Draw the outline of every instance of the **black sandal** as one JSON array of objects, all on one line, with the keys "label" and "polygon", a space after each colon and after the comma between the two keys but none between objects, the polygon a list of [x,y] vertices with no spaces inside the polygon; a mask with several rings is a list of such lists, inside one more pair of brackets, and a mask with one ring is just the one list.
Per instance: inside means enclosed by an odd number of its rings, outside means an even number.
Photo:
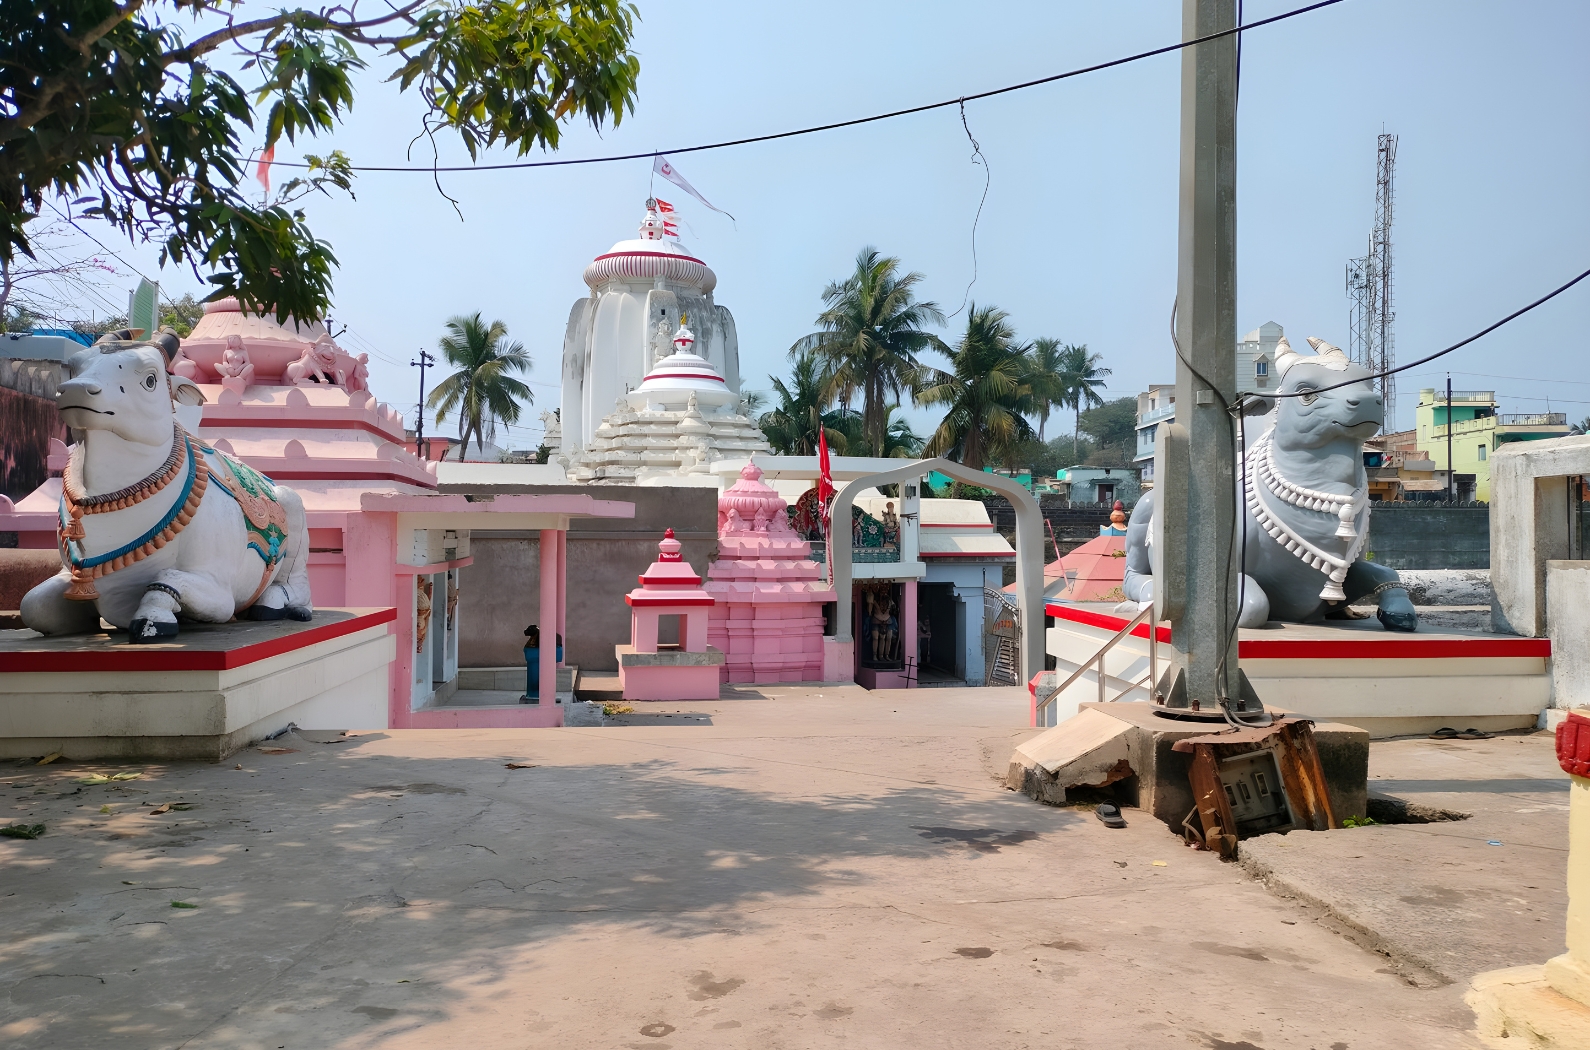
[{"label": "black sandal", "polygon": [[1471,727],[1464,730],[1458,734],[1458,738],[1468,740],[1478,740],[1491,739],[1494,735],[1484,731]]},{"label": "black sandal", "polygon": [[1461,737],[1459,731],[1451,727],[1441,727],[1434,733],[1429,735],[1429,739],[1436,740],[1451,740]]},{"label": "black sandal", "polygon": [[1110,828],[1125,828],[1127,823],[1121,815],[1119,807],[1112,803],[1107,802],[1097,805],[1095,813],[1100,821]]}]

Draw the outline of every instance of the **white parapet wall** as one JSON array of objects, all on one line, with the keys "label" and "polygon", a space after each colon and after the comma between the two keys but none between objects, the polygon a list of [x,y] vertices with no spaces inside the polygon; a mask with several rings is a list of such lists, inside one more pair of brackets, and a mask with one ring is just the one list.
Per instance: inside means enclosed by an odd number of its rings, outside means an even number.
[{"label": "white parapet wall", "polygon": [[[1532,727],[1552,701],[1551,640],[1451,630],[1393,633],[1373,619],[1317,625],[1282,625],[1239,633],[1239,662],[1261,700],[1272,711],[1358,726],[1376,738],[1428,733],[1445,726],[1496,731]],[[1059,682],[1085,663],[1128,621],[1104,605],[1050,603],[1046,611],[1055,620],[1046,637],[1047,653],[1055,659]],[[1147,627],[1143,626],[1105,655],[1106,700],[1128,689],[1122,702],[1151,700],[1147,685],[1127,689],[1147,675],[1148,665]],[[1080,704],[1099,701],[1098,676],[1089,669],[1038,717],[1036,725],[1053,726],[1075,714]],[[1163,624],[1159,629],[1159,670],[1162,675],[1168,664],[1170,631]],[[1578,624],[1590,617],[1580,609]]]},{"label": "white parapet wall", "polygon": [[1553,709],[1590,708],[1590,561],[1549,560],[1546,564],[1546,597],[1548,630],[1552,643]]},{"label": "white parapet wall", "polygon": [[178,638],[159,644],[132,645],[120,634],[45,638],[32,631],[0,631],[0,758],[36,757],[58,751],[68,759],[218,760],[293,723],[304,729],[368,729],[388,726],[388,680],[395,653],[392,609],[320,609],[309,623],[286,621],[213,625],[185,624]]}]

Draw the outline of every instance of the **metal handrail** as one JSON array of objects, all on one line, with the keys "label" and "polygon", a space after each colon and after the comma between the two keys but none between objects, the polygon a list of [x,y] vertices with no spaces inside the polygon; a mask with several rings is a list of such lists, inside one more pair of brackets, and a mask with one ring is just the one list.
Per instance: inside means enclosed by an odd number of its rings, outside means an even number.
[{"label": "metal handrail", "polygon": [[1150,604],[1141,610],[1091,657],[1078,666],[1065,681],[1052,691],[1037,705],[1036,710],[1040,720],[1046,708],[1090,668],[1096,666],[1096,676],[1098,687],[1098,702],[1115,702],[1132,690],[1140,687],[1146,681],[1151,689],[1157,678],[1157,624],[1150,621],[1148,634],[1149,648],[1149,670],[1145,680],[1130,684],[1110,701],[1106,701],[1106,687],[1105,680],[1108,676],[1104,669],[1104,658],[1111,649],[1151,616],[1154,606]]}]

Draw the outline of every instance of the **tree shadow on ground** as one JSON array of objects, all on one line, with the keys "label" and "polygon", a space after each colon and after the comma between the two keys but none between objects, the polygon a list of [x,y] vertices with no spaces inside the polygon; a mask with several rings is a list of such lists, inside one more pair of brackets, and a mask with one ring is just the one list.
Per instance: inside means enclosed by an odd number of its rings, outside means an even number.
[{"label": "tree shadow on ground", "polygon": [[780,785],[763,790],[757,762],[716,755],[696,766],[672,761],[581,761],[577,739],[481,743],[534,753],[510,770],[511,755],[413,758],[295,736],[271,743],[280,754],[251,749],[220,765],[146,765],[139,780],[84,786],[76,779],[107,765],[0,766],[0,799],[10,820],[45,820],[51,830],[37,841],[0,840],[10,917],[0,970],[0,1039],[13,1047],[87,1045],[113,1034],[117,1046],[234,1045],[222,1031],[249,1012],[327,1010],[326,1044],[357,1033],[371,1018],[350,1014],[369,983],[511,985],[536,967],[535,949],[563,935],[618,928],[676,939],[728,932],[753,936],[771,927],[766,910],[852,886],[912,891],[914,866],[953,859],[974,865],[997,863],[1002,852],[1032,849],[1086,817],[990,790],[966,791],[887,778],[831,778],[848,788],[836,791],[784,769]]}]

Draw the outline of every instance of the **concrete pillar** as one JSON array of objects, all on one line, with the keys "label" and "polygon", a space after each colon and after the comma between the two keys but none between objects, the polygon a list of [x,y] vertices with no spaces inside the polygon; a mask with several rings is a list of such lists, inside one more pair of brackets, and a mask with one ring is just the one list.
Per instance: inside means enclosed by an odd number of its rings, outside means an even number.
[{"label": "concrete pillar", "polygon": [[[918,654],[917,618],[918,612],[918,581],[911,579],[902,582],[902,596],[900,620],[900,628],[903,645],[902,653],[908,662],[917,660]],[[920,668],[918,663],[916,672],[920,675]]]},{"label": "concrete pillar", "polygon": [[[1179,349],[1176,378],[1177,427],[1187,432],[1185,461],[1174,462],[1159,484],[1169,490],[1159,503],[1165,534],[1185,538],[1167,552],[1160,586],[1179,596],[1184,613],[1173,620],[1174,663],[1183,674],[1188,697],[1209,708],[1221,694],[1239,696],[1234,621],[1237,569],[1231,546],[1236,514],[1234,424],[1222,405],[1235,397],[1236,296],[1235,219],[1235,35],[1182,51],[1178,284],[1176,330]],[[1232,28],[1236,23],[1236,0],[1183,0],[1183,39],[1189,39]],[[1223,662],[1225,683],[1218,681]]]},{"label": "concrete pillar", "polygon": [[1465,999],[1477,1016],[1477,1031],[1484,1046],[1500,1049],[1523,1045],[1544,1050],[1590,1046],[1590,778],[1590,711],[1575,710],[1557,730],[1557,758],[1564,771],[1570,775],[1569,846],[1567,869],[1568,903],[1565,940],[1567,951],[1542,965],[1516,967],[1476,974]]},{"label": "concrete pillar", "polygon": [[1568,890],[1569,899],[1566,927],[1566,953],[1547,961],[1544,975],[1554,989],[1590,1008],[1590,779],[1571,774],[1569,829]]},{"label": "concrete pillar", "polygon": [[[567,561],[568,535],[566,530],[557,531],[557,620],[556,633],[559,638],[566,637],[567,595]],[[564,666],[564,661],[560,659],[556,662],[559,667]]]},{"label": "concrete pillar", "polygon": [[557,672],[555,629],[558,619],[558,594],[557,549],[559,532],[555,530],[540,530],[539,571],[540,593],[538,625],[540,625],[539,696],[542,704],[555,703]]}]

